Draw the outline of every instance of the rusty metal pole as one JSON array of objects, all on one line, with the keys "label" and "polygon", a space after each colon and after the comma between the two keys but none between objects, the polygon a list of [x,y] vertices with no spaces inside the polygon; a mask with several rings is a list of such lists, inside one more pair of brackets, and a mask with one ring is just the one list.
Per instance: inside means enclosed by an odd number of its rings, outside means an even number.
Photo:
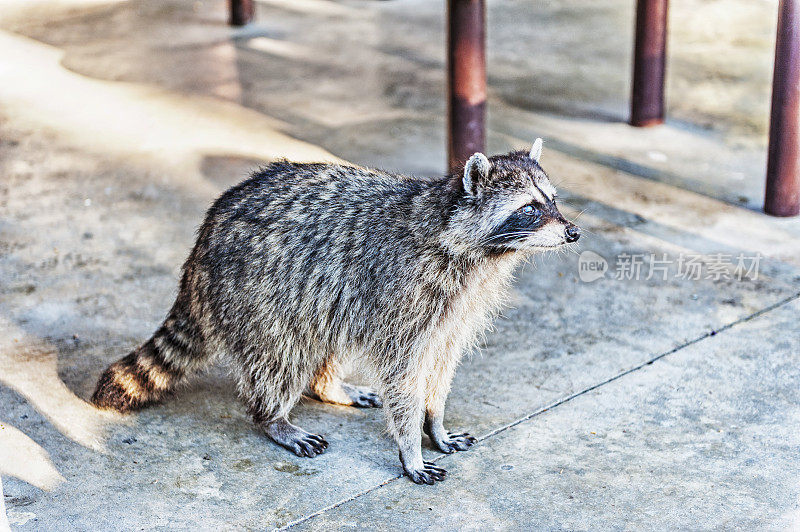
[{"label": "rusty metal pole", "polygon": [[485,142],[486,80],[485,53],[485,0],[447,0],[447,44],[448,48],[447,61],[448,85],[448,163],[450,171],[458,171],[472,154],[484,150]]},{"label": "rusty metal pole", "polygon": [[764,209],[766,213],[777,216],[792,216],[800,214],[800,3],[796,0],[780,0],[779,9],[773,83],[765,203]]},{"label": "rusty metal pole", "polygon": [[254,0],[228,0],[230,17],[229,20],[229,24],[235,26],[241,26],[247,24],[253,19],[254,11]]},{"label": "rusty metal pole", "polygon": [[631,105],[630,125],[640,127],[650,126],[663,123],[665,114],[664,109],[664,92],[666,56],[668,0],[638,0],[637,5]]}]

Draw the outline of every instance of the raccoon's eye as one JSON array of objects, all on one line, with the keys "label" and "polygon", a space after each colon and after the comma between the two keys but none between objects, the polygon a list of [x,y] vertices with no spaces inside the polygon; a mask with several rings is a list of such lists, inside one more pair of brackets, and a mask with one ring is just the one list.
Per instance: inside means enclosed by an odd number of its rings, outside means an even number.
[{"label": "raccoon's eye", "polygon": [[538,210],[532,205],[529,204],[522,207],[521,210],[522,213],[527,216],[531,216],[538,215]]}]

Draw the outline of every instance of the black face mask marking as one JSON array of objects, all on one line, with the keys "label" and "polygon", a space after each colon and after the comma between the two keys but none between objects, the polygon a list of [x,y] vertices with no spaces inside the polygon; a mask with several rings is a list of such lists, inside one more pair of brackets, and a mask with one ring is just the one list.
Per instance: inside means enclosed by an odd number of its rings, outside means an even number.
[{"label": "black face mask marking", "polygon": [[504,252],[513,249],[512,243],[523,240],[548,223],[554,220],[564,220],[555,205],[554,201],[550,200],[545,204],[533,202],[516,210],[498,227],[486,241],[490,250],[497,252]]}]

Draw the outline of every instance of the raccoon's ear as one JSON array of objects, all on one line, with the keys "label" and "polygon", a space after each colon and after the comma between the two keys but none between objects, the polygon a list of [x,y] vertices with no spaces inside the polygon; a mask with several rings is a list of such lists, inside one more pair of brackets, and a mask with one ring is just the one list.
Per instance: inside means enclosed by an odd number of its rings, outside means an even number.
[{"label": "raccoon's ear", "polygon": [[491,164],[487,157],[481,153],[474,153],[467,162],[464,169],[463,182],[464,191],[469,194],[476,194],[479,183],[486,181],[490,172]]},{"label": "raccoon's ear", "polygon": [[532,148],[530,152],[530,158],[538,164],[542,154],[543,145],[543,141],[541,138],[537,138],[534,142]]}]

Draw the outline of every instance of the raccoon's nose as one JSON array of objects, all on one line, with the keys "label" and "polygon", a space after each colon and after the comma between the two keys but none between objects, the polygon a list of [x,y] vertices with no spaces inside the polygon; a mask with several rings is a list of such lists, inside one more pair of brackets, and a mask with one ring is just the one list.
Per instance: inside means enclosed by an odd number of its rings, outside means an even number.
[{"label": "raccoon's nose", "polygon": [[571,225],[566,228],[565,233],[565,240],[570,243],[575,242],[580,238],[581,232],[579,227]]}]

